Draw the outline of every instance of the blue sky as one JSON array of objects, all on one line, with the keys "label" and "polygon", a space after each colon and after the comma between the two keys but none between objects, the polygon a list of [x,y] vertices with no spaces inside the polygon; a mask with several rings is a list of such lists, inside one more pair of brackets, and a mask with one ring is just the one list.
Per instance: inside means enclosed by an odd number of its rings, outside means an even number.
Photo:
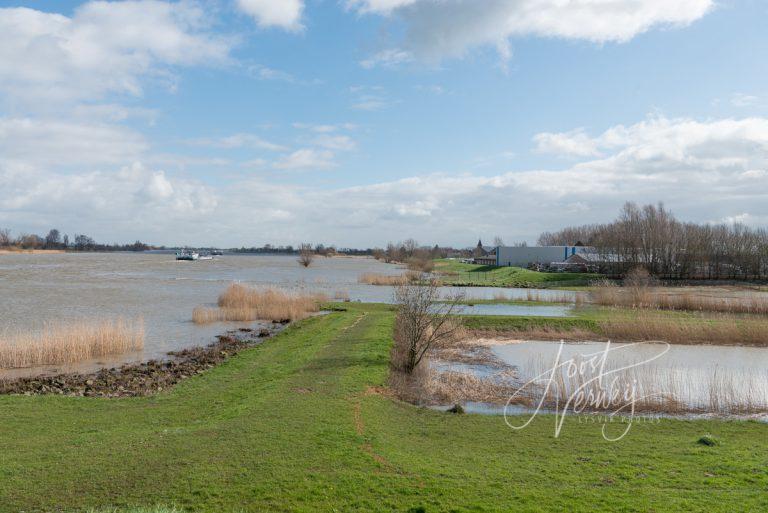
[{"label": "blue sky", "polygon": [[225,0],[214,2],[0,2],[0,185],[6,192],[0,200],[0,224],[18,232],[42,232],[54,226],[67,233],[85,232],[101,240],[125,241],[140,238],[156,244],[294,244],[306,240],[344,246],[372,246],[411,237],[427,244],[469,245],[479,237],[534,241],[542,230],[611,219],[624,201],[663,202],[682,218],[702,222],[739,222],[763,227],[768,219],[768,69],[762,59],[768,52],[768,7],[763,1],[556,0]]}]

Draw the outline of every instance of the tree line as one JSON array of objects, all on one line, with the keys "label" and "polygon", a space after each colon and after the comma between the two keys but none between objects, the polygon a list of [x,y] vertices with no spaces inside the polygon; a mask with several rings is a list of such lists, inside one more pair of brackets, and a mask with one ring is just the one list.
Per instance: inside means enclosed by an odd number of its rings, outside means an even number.
[{"label": "tree line", "polygon": [[623,207],[617,219],[608,223],[568,227],[556,232],[544,232],[538,239],[539,245],[572,245],[580,242],[595,249],[598,270],[610,276],[624,276],[631,268],[642,267],[657,277],[668,279],[704,279],[759,280],[768,278],[768,231],[764,228],[751,228],[741,224],[701,224],[679,221],[663,204],[639,206],[628,201]]},{"label": "tree line", "polygon": [[22,233],[14,236],[9,229],[0,229],[0,248],[15,248],[27,250],[43,249],[52,250],[87,251],[145,251],[153,247],[139,241],[128,244],[106,244],[98,243],[92,238],[84,234],[75,234],[71,239],[68,234],[63,234],[57,229],[51,229],[44,237],[36,234]]}]

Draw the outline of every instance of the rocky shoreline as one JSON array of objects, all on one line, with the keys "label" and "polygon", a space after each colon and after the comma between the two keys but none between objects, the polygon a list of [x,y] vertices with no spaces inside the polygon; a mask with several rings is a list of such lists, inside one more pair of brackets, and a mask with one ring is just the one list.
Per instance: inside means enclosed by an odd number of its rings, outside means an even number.
[{"label": "rocky shoreline", "polygon": [[102,397],[124,397],[145,396],[160,392],[187,378],[203,372],[225,361],[243,349],[255,346],[283,329],[286,323],[272,323],[267,327],[256,330],[245,328],[230,331],[217,337],[216,341],[205,347],[196,347],[168,353],[169,360],[152,360],[141,363],[127,364],[117,368],[103,369],[93,373],[85,374],[72,373],[59,375],[16,378],[4,380],[0,378],[0,394],[42,395],[47,394],[73,396]]}]

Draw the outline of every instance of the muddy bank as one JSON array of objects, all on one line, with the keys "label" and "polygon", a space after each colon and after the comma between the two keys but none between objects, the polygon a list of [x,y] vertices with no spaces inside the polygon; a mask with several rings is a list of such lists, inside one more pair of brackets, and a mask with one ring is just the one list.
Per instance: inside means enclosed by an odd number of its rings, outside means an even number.
[{"label": "muddy bank", "polygon": [[40,395],[45,394],[96,397],[125,397],[150,395],[164,390],[189,377],[203,372],[221,363],[246,348],[251,347],[272,336],[283,329],[286,324],[274,323],[267,327],[256,330],[245,328],[229,331],[225,334],[218,336],[216,341],[205,347],[196,347],[168,353],[168,360],[153,360],[136,364],[127,364],[117,368],[103,369],[96,372],[84,374],[75,373],[47,376],[0,379],[0,394]]}]

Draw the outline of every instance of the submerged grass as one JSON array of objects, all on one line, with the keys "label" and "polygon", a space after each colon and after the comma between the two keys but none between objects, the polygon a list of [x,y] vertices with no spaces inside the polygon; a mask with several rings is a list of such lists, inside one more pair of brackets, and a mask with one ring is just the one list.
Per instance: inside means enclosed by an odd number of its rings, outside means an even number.
[{"label": "submerged grass", "polygon": [[53,323],[36,332],[11,334],[0,338],[0,368],[18,368],[45,365],[60,365],[80,362],[106,356],[122,354],[143,349],[144,343],[144,328],[142,320],[134,321],[119,318],[113,320],[81,321],[70,323]]},{"label": "submerged grass", "polygon": [[[366,511],[506,511],[533,512],[698,511],[717,512],[766,510],[765,440],[768,427],[763,423],[661,420],[653,423],[637,422],[621,442],[610,443],[603,440],[599,424],[566,417],[560,438],[553,438],[555,418],[542,414],[523,430],[510,430],[498,416],[453,415],[408,405],[378,392],[386,384],[394,313],[384,307],[349,303],[346,310],[302,321],[264,344],[244,351],[223,364],[156,396],[116,400],[44,396],[0,396],[0,512],[87,511],[92,508],[169,504],[188,511],[226,513],[234,511]],[[705,432],[723,442],[718,446],[703,446],[696,442]]]}]

